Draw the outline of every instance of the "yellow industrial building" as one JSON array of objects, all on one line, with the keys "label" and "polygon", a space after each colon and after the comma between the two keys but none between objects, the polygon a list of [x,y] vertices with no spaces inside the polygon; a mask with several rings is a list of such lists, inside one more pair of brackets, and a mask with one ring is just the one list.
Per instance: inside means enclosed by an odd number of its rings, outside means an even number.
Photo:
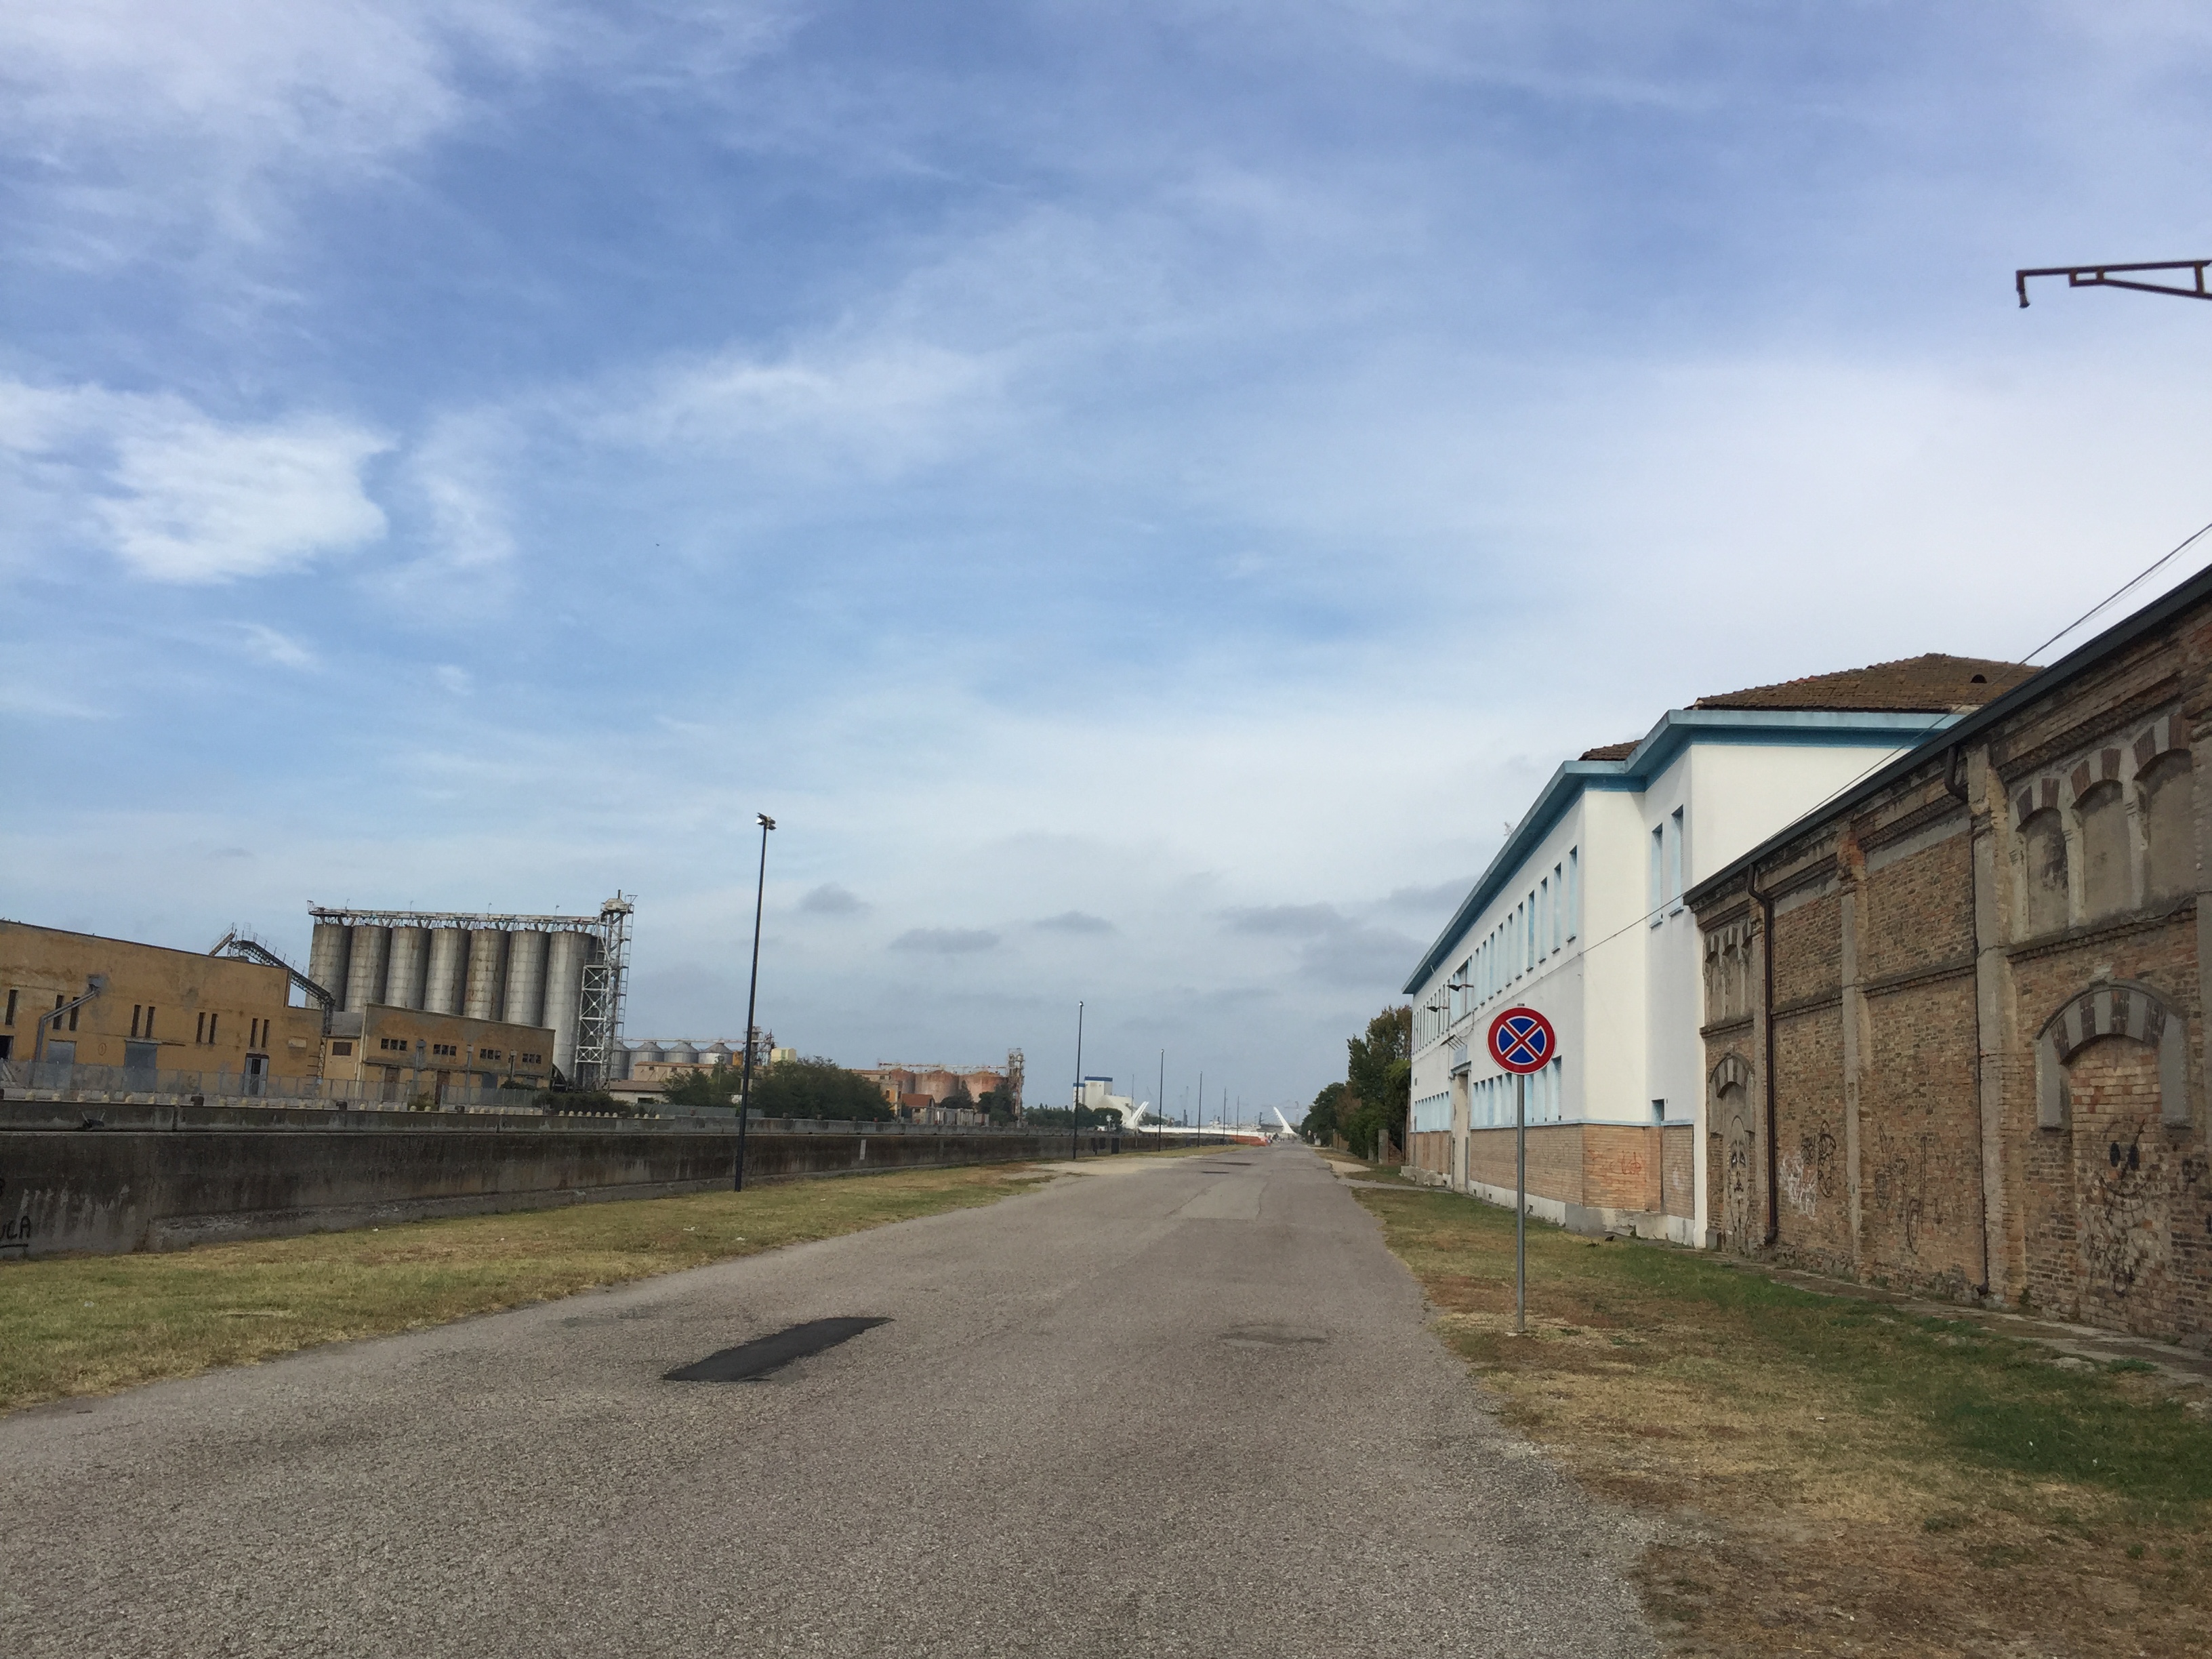
[{"label": "yellow industrial building", "polygon": [[263,963],[0,920],[0,1060],[115,1067],[131,1073],[185,1071],[233,1073],[248,1079],[303,1079],[319,1076],[323,1060],[322,1010],[289,1006],[287,973]]},{"label": "yellow industrial building", "polygon": [[441,1101],[452,1088],[492,1090],[511,1081],[534,1089],[549,1085],[555,1035],[551,1028],[509,1024],[371,1003],[358,1012],[334,1014],[323,1072],[326,1081],[368,1085],[354,1097],[387,1102]]},{"label": "yellow industrial building", "polygon": [[110,1071],[100,1086],[149,1094],[164,1090],[371,1103],[445,1103],[450,1091],[495,1091],[510,1081],[535,1091],[551,1083],[555,1033],[549,1028],[373,1004],[350,1012],[291,1005],[293,975],[280,964],[0,921],[0,1060],[31,1087],[55,1089]]}]

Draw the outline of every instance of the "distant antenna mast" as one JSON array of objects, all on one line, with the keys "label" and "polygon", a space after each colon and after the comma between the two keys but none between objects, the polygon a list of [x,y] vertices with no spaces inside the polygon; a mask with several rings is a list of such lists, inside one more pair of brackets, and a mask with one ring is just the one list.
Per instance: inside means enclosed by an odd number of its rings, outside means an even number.
[{"label": "distant antenna mast", "polygon": [[[2207,289],[2205,270],[2212,260],[2174,261],[2018,270],[2014,275],[2020,307],[2029,307],[2027,284],[2029,278],[2065,276],[2071,288],[2100,286],[2212,301],[2212,291]],[[2193,274],[2193,287],[2184,287],[2125,279],[2112,273],[2137,273],[2159,271],[2186,271]]]}]

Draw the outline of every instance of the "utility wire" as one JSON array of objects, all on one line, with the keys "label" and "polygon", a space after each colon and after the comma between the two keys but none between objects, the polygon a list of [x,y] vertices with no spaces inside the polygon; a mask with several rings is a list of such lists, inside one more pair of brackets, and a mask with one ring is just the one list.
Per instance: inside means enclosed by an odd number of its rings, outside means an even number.
[{"label": "utility wire", "polygon": [[[2022,663],[2029,660],[2098,614],[2212,531],[2212,522],[2209,522],[2063,628],[2021,657]],[[1586,958],[1599,948],[1650,923],[1672,908],[1679,908],[1679,898],[1669,898],[1608,934],[1584,945],[1580,954]],[[1802,812],[1795,822],[1809,817],[1898,758],[1894,754],[1882,757]],[[1446,1036],[1461,1022],[1453,1019],[1443,1028]],[[1470,1018],[1476,1010],[1471,1009],[1459,1018]]]},{"label": "utility wire", "polygon": [[2024,656],[2021,660],[2028,661],[2115,601],[2212,530],[2212,523],[2208,523],[2087,611]]}]

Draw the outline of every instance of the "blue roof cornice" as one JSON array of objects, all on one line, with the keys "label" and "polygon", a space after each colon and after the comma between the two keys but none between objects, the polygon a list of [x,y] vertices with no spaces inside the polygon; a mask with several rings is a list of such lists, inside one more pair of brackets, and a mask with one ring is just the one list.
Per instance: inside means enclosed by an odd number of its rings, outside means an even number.
[{"label": "blue roof cornice", "polygon": [[1957,714],[1925,712],[1691,708],[1668,709],[1629,756],[1620,760],[1567,762],[1558,768],[1403,987],[1403,994],[1413,995],[1458,945],[1486,908],[1584,790],[1641,792],[1692,743],[1814,746],[1909,747],[1962,718]]}]

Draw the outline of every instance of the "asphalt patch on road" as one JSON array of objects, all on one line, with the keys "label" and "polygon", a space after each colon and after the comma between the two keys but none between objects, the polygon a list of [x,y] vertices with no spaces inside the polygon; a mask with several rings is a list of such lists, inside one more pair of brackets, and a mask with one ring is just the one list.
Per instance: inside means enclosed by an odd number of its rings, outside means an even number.
[{"label": "asphalt patch on road", "polygon": [[664,1381],[736,1382],[762,1379],[793,1362],[842,1344],[866,1330],[890,1322],[887,1317],[834,1317],[804,1322],[737,1346],[721,1350],[694,1364],[665,1373]]}]

